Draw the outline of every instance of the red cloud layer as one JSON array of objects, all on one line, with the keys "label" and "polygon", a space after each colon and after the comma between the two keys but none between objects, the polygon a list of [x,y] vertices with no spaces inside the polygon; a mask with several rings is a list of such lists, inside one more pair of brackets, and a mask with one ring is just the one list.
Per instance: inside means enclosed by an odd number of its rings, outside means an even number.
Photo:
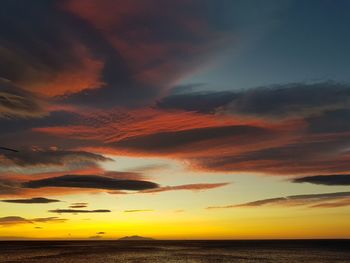
[{"label": "red cloud layer", "polygon": [[199,7],[201,2],[184,0],[176,1],[136,1],[86,0],[88,1],[70,0],[65,2],[63,8],[80,17],[92,25],[114,46],[116,50],[124,59],[132,71],[133,77],[141,82],[161,87],[168,86],[187,75],[203,62],[210,52],[222,42],[223,36],[211,29]]}]

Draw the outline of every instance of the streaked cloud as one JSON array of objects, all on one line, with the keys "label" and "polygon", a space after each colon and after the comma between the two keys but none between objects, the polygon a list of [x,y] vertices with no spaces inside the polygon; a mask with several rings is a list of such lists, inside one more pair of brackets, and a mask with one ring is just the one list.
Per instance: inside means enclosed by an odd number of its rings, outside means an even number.
[{"label": "streaked cloud", "polygon": [[58,214],[67,213],[77,214],[80,213],[107,213],[111,212],[111,210],[105,209],[89,210],[72,209],[56,209],[54,210],[49,210],[49,212],[54,213],[60,213]]},{"label": "streaked cloud", "polygon": [[26,91],[14,85],[9,81],[0,78],[0,118],[10,119],[13,118],[39,118],[47,115],[46,103],[43,99],[36,95],[28,91]]},{"label": "streaked cloud", "polygon": [[217,113],[239,115],[248,115],[261,118],[276,118],[305,117],[316,113],[347,108],[349,107],[350,101],[350,88],[349,84],[343,83],[330,82],[306,83],[298,83],[268,86],[249,89],[238,92],[230,91],[210,92],[199,92],[179,94],[175,94],[164,98],[157,103],[158,107],[168,109],[178,109],[208,113]]},{"label": "streaked cloud", "polygon": [[189,184],[173,186],[166,186],[148,190],[144,190],[140,192],[143,193],[155,193],[171,191],[178,191],[182,190],[195,191],[203,191],[218,188],[226,186],[230,184],[231,183],[203,183],[199,184]]},{"label": "streaked cloud", "polygon": [[10,203],[27,204],[45,204],[49,203],[62,202],[59,200],[55,199],[51,199],[40,197],[35,197],[37,198],[21,199],[9,199],[2,200],[0,201]]},{"label": "streaked cloud", "polygon": [[75,209],[80,208],[86,208],[88,205],[88,203],[73,203],[68,207],[71,208]]},{"label": "streaked cloud", "polygon": [[350,174],[335,174],[333,175],[316,175],[312,176],[300,177],[293,179],[292,182],[297,183],[307,183],[323,185],[350,185]]},{"label": "streaked cloud", "polygon": [[82,151],[59,150],[57,149],[46,149],[35,148],[31,149],[22,149],[18,152],[14,152],[4,151],[0,153],[0,167],[11,166],[27,167],[30,166],[44,166],[42,165],[50,166],[50,165],[54,166],[75,165],[79,166],[80,163],[84,163],[86,165],[93,165],[98,162],[108,161],[112,159],[110,159],[98,154]]},{"label": "streaked cloud", "polygon": [[[268,199],[264,199],[246,203],[230,205],[220,206],[211,206],[206,209],[225,209],[229,208],[250,207],[257,207],[270,205],[273,206],[280,206],[284,207],[297,206],[320,207],[319,208],[348,206],[350,203],[348,199],[350,198],[350,192],[336,192],[334,193],[313,194],[297,195],[282,197],[272,198]],[[329,201],[333,201],[330,204]]]},{"label": "streaked cloud", "polygon": [[135,180],[122,180],[116,179],[109,177],[104,176],[88,175],[63,175],[65,176],[54,177],[38,180],[34,180],[22,183],[23,188],[32,188],[55,187],[61,187],[84,188],[102,189],[113,190],[141,190],[157,188],[159,186],[155,183],[147,181]]},{"label": "streaked cloud", "polygon": [[8,227],[9,226],[23,224],[45,223],[62,223],[67,221],[67,219],[57,218],[59,217],[54,217],[38,218],[28,219],[18,216],[7,216],[5,217],[1,217],[0,220],[0,226]]}]

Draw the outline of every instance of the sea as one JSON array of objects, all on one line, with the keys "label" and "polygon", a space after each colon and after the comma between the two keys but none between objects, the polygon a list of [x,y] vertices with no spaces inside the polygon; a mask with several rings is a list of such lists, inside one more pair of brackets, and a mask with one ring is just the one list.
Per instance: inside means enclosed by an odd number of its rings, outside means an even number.
[{"label": "sea", "polygon": [[342,262],[350,263],[350,240],[228,240],[185,240],[167,241],[163,240],[135,241],[101,241],[0,241],[0,263],[12,263],[16,262],[27,263],[78,263],[82,262],[93,263],[123,263],[130,262],[141,263],[145,262],[164,263],[186,262],[191,263],[248,262],[254,263],[259,262],[276,262],[299,263],[309,262],[322,263],[327,262],[331,263]]}]

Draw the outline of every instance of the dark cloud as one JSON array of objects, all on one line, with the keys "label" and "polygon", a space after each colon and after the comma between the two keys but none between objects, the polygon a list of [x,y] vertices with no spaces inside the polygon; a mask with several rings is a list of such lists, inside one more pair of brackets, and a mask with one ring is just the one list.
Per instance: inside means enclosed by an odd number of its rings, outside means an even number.
[{"label": "dark cloud", "polygon": [[71,208],[75,209],[78,208],[86,208],[88,205],[88,203],[73,203],[68,207]]},{"label": "dark cloud", "polygon": [[10,196],[15,195],[20,193],[21,191],[20,185],[16,182],[6,179],[0,179],[0,195],[3,196]]},{"label": "dark cloud", "polygon": [[49,203],[60,202],[60,200],[44,198],[42,197],[36,197],[38,198],[20,199],[11,199],[2,200],[0,201],[10,203],[27,204],[45,204]]},{"label": "dark cloud", "polygon": [[207,209],[219,209],[226,208],[249,207],[256,207],[268,205],[287,206],[304,206],[304,205],[312,207],[332,207],[331,205],[327,206],[324,202],[331,201],[337,201],[338,206],[345,206],[350,205],[350,202],[346,201],[346,202],[342,201],[350,198],[350,192],[338,192],[334,193],[314,194],[296,195],[284,197],[280,197],[260,200],[255,201],[241,204],[230,205],[224,206],[217,206],[207,207]]},{"label": "dark cloud", "polygon": [[107,233],[103,232],[98,232],[95,234],[99,235],[103,235]]},{"label": "dark cloud", "polygon": [[196,191],[202,191],[206,190],[213,189],[226,186],[230,184],[231,183],[209,183],[193,184],[189,184],[173,186],[168,186],[156,188],[154,189],[140,191],[143,193],[154,193],[170,191],[177,191],[181,190]]},{"label": "dark cloud", "polygon": [[[0,65],[0,75],[4,78],[11,80],[14,83],[24,86],[29,90],[51,96],[77,92],[85,89],[98,87],[99,83],[99,72],[103,65],[90,49],[90,45],[87,38],[82,37],[86,34],[87,27],[78,19],[64,12],[58,5],[59,1],[54,0],[50,1],[41,0],[31,3],[21,0],[10,1],[6,0],[2,2],[0,20],[0,54],[2,58]],[[15,19],[20,16],[22,19]]]},{"label": "dark cloud", "polygon": [[306,121],[308,124],[309,131],[316,134],[327,133],[342,133],[350,131],[350,124],[348,120],[350,119],[350,105],[347,104],[345,109],[331,110],[327,110],[320,114],[306,118]]},{"label": "dark cloud", "polygon": [[18,152],[17,150],[5,147],[0,147],[0,150],[5,151]]},{"label": "dark cloud", "polygon": [[341,109],[345,107],[349,107],[350,99],[350,86],[346,84],[331,82],[325,82],[321,83],[309,84],[299,83],[286,85],[282,85],[269,88],[258,88],[245,91],[237,99],[232,101],[226,108],[225,110],[236,114],[244,114],[265,117],[272,117],[305,116],[326,110],[333,109]]},{"label": "dark cloud", "polygon": [[31,166],[41,166],[45,165],[47,166],[52,165],[56,166],[73,165],[75,164],[78,165],[81,163],[87,165],[93,165],[97,162],[102,161],[107,161],[112,159],[110,159],[98,154],[82,151],[55,150],[48,149],[34,149],[30,150],[22,149],[17,152],[4,152],[0,153],[0,166],[6,167],[7,166],[18,166],[22,167]]},{"label": "dark cloud", "polygon": [[[92,103],[102,106],[119,104],[136,105],[146,101],[150,102],[161,95],[162,91],[170,88],[179,79],[208,60],[212,52],[217,51],[217,47],[223,45],[223,40],[230,37],[218,30],[213,26],[195,26],[211,24],[215,21],[208,21],[207,10],[202,8],[202,4],[186,1],[167,2],[150,0],[141,3],[137,1],[104,1],[88,0],[86,4],[79,1],[65,1],[64,8],[81,19],[97,31],[99,38],[104,40],[111,46],[98,44],[97,51],[103,54],[103,50],[108,50],[105,59],[105,65],[102,75],[102,79],[105,84],[102,89],[95,89],[75,97],[73,101],[84,101],[84,103]],[[106,20],[106,16],[111,18]]]},{"label": "dark cloud", "polygon": [[194,161],[200,168],[217,171],[252,171],[264,173],[283,174],[326,173],[340,173],[349,171],[349,164],[348,159],[349,155],[346,151],[349,144],[349,136],[334,137],[316,138],[305,136],[291,143],[282,145],[275,147],[269,147],[259,150],[245,152],[236,154],[199,158]]},{"label": "dark cloud", "polygon": [[269,87],[260,87],[241,91],[233,92],[229,91],[225,92],[199,92],[183,94],[177,94],[164,98],[157,103],[157,107],[168,109],[179,109],[203,112],[213,112],[228,113],[236,115],[249,115],[262,118],[280,118],[313,115],[328,110],[338,110],[350,107],[350,85],[341,83],[331,82],[309,83],[300,83],[281,85],[277,85]]},{"label": "dark cloud", "polygon": [[110,210],[105,209],[91,210],[87,210],[71,209],[56,209],[54,210],[49,210],[49,212],[56,213],[60,213],[58,214],[65,213],[71,213],[75,214],[82,213],[108,213],[112,211]]},{"label": "dark cloud", "polygon": [[227,138],[227,143],[229,138],[239,138],[241,139],[236,141],[237,144],[244,143],[247,139],[250,140],[254,138],[271,135],[269,130],[263,128],[246,125],[232,125],[234,126],[211,127],[199,128],[170,132],[157,133],[149,135],[128,138],[112,144],[114,147],[149,152],[175,152],[180,149],[186,147],[192,147],[193,144],[218,139],[223,139]]},{"label": "dark cloud", "polygon": [[54,187],[62,187],[85,188],[101,189],[114,190],[141,190],[157,188],[159,186],[155,183],[147,181],[135,180],[123,180],[115,179],[110,177],[90,175],[63,175],[65,176],[54,177],[38,180],[34,180],[23,183],[22,186],[26,188],[31,188]]},{"label": "dark cloud", "polygon": [[15,118],[19,118],[23,119],[28,118],[35,118],[42,117],[48,114],[45,108],[45,104],[44,100],[35,95],[28,91],[26,91],[14,85],[9,81],[2,79],[0,74],[0,118],[10,119]]},{"label": "dark cloud", "polygon": [[0,76],[25,87],[30,91],[51,96],[61,96],[63,102],[108,107],[117,105],[122,106],[133,106],[151,102],[182,77],[202,65],[219,46],[226,45],[229,31],[224,28],[216,28],[214,16],[209,16],[207,9],[199,3],[184,1],[168,2],[158,1],[132,2],[102,0],[104,1],[89,0],[85,3],[73,0],[63,1],[54,0],[50,1],[38,0],[34,4],[21,0],[3,0],[0,19]]},{"label": "dark cloud", "polygon": [[8,217],[4,217],[0,218],[0,226],[8,226],[22,224],[44,223],[61,223],[67,221],[67,219],[64,219],[56,217],[38,218],[28,219],[18,216],[6,216]]},{"label": "dark cloud", "polygon": [[350,174],[336,174],[334,175],[318,175],[302,177],[296,178],[292,180],[292,182],[297,183],[307,183],[323,185],[350,185]]},{"label": "dark cloud", "polygon": [[177,94],[163,98],[163,99],[157,102],[157,107],[164,109],[180,109],[188,111],[194,111],[204,113],[215,113],[218,108],[228,104],[234,100],[239,96],[237,93],[226,91],[228,92],[199,92],[193,93]]},{"label": "dark cloud", "polygon": [[2,128],[0,134],[2,135],[27,131],[40,127],[52,127],[68,125],[72,123],[80,123],[81,119],[80,115],[75,112],[71,112],[63,110],[57,110],[49,112],[49,114],[40,118],[24,118],[0,119],[0,125]]}]

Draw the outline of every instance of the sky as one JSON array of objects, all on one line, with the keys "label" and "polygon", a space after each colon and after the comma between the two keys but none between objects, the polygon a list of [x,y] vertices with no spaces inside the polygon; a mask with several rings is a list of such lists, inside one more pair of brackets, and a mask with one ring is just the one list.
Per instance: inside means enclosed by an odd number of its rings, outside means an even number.
[{"label": "sky", "polygon": [[248,0],[146,0],[142,1],[96,0],[1,0],[0,16],[0,239],[115,239],[125,236],[136,235],[161,239],[269,239],[298,238],[350,238],[350,62],[349,1],[341,0]]}]

